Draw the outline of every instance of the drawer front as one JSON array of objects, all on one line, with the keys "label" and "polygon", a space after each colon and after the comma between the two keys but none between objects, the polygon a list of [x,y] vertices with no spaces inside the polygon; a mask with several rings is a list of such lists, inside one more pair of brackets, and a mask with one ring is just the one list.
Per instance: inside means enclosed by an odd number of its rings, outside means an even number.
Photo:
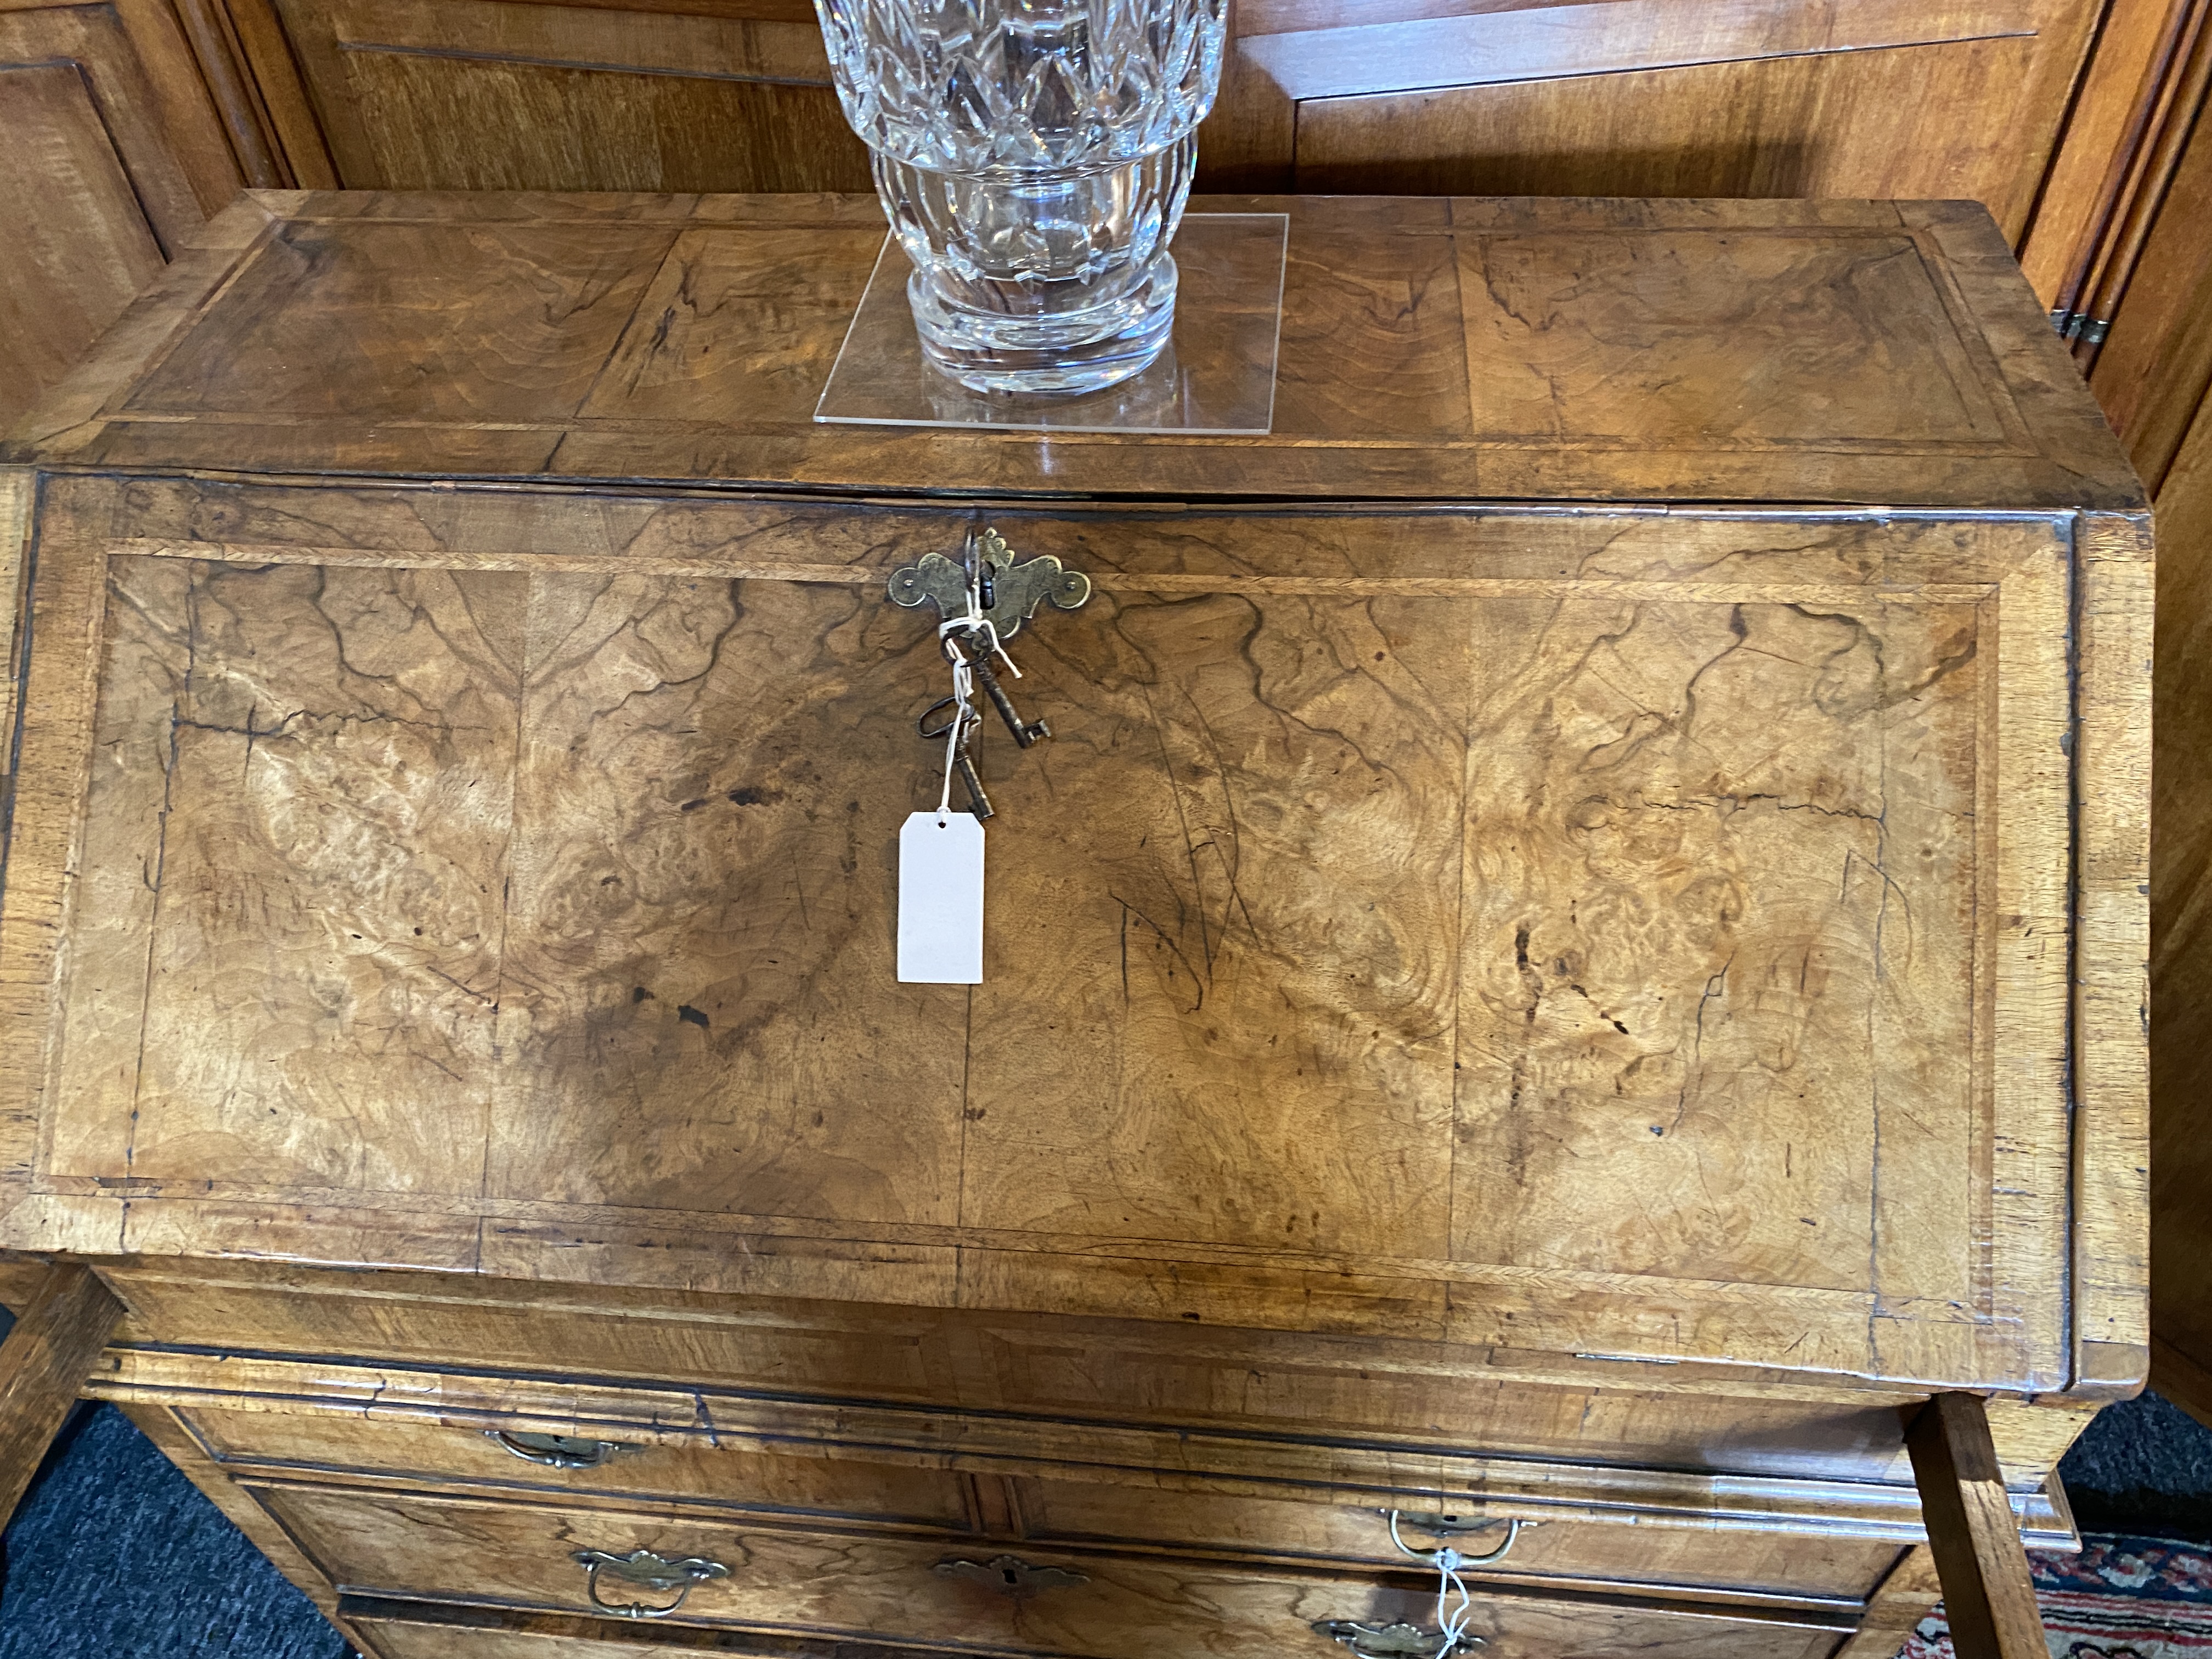
[{"label": "drawer front", "polygon": [[[969,1510],[969,1481],[951,1472],[864,1461],[767,1454],[698,1444],[616,1442],[605,1461],[584,1469],[549,1467],[516,1455],[538,1449],[467,1425],[336,1414],[197,1408],[178,1413],[216,1458],[235,1473],[276,1469],[355,1473],[531,1491],[723,1504],[748,1510],[899,1522],[1077,1546],[1103,1543],[1176,1552],[1198,1549],[1404,1571],[1408,1564],[1392,1547],[1385,1513],[1376,1508],[1170,1491],[1086,1480],[980,1478],[981,1503]],[[1895,1561],[1899,1547],[1879,1540],[1600,1523],[1550,1522],[1525,1528],[1494,1577],[1733,1591],[1768,1596],[1863,1601]],[[1503,1540],[1502,1524],[1452,1540],[1467,1554],[1484,1553]],[[1436,1543],[1409,1511],[1401,1534],[1417,1548]]]},{"label": "drawer front", "polygon": [[[1864,1601],[1897,1560],[1900,1547],[1883,1540],[1650,1525],[1548,1522],[1523,1528],[1497,1574],[1741,1591],[1772,1595]],[[1287,1557],[1308,1556],[1401,1569],[1407,1565],[1392,1546],[1386,1515],[1379,1510],[1097,1484],[1024,1479],[1013,1483],[1022,1534],[1029,1539],[1077,1545],[1097,1540],[1138,1540],[1177,1548],[1226,1549]],[[1504,1540],[1504,1524],[1446,1539],[1421,1532],[1416,1521],[1431,1508],[1405,1512],[1401,1534],[1415,1549],[1448,1541],[1468,1555],[1486,1553]]]},{"label": "drawer front", "polygon": [[[1340,1657],[1342,1650],[1310,1629],[1316,1620],[1425,1623],[1433,1613],[1433,1595],[1358,1579],[1157,1559],[1139,1561],[1020,1547],[1021,1561],[1050,1575],[1018,1595],[1005,1591],[988,1547],[763,1527],[735,1527],[467,1500],[291,1487],[257,1494],[343,1590],[574,1613],[592,1613],[579,1550],[713,1561],[726,1575],[696,1585],[671,1622],[784,1632],[797,1636],[866,1636],[916,1644],[962,1644],[1097,1659],[1156,1659],[1159,1654]],[[1569,1659],[1569,1656],[1679,1654],[1686,1659],[1818,1659],[1834,1647],[1847,1620],[1808,1616],[1794,1620],[1709,1616],[1685,1610],[1487,1593],[1479,1598],[1470,1628],[1487,1639],[1490,1659]],[[674,1600],[601,1577],[605,1601]],[[940,1564],[964,1559],[987,1571],[942,1572]]]},{"label": "drawer front", "polygon": [[612,1450],[591,1468],[561,1468],[534,1460],[546,1449],[504,1432],[497,1438],[476,1426],[428,1421],[192,1407],[177,1413],[217,1461],[234,1471],[273,1468],[353,1472],[525,1488],[551,1493],[587,1493],[721,1504],[750,1510],[842,1516],[964,1529],[969,1523],[964,1481],[950,1471],[815,1456],[775,1455],[702,1443],[665,1443],[605,1431]]}]

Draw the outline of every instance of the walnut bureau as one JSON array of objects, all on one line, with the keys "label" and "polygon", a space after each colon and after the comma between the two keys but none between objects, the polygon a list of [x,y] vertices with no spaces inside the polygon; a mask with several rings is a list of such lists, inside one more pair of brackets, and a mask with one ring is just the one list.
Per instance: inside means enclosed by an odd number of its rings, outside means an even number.
[{"label": "walnut bureau", "polygon": [[[1262,203],[1291,227],[1273,433],[1234,438],[816,426],[810,415],[884,234],[872,198],[259,193],[229,209],[0,449],[0,526],[18,572],[0,993],[0,1289],[49,1334],[9,1364],[123,1407],[366,1651],[389,1659],[626,1659],[692,1650],[823,1659],[960,1653],[1105,1658],[1425,1651],[1437,1576],[1390,1540],[1511,1550],[1469,1572],[1474,1632],[1508,1659],[1627,1654],[1886,1659],[1937,1593],[1986,1566],[1999,1652],[2014,1544],[2072,1535],[2053,1466],[2089,1418],[2143,1376],[2143,980],[2150,526],[2140,489],[1982,209],[1965,204],[1305,198]],[[891,962],[896,828],[938,786],[914,719],[943,689],[932,629],[884,598],[889,574],[985,525],[1091,574],[1091,603],[1023,632],[1021,697],[1058,735],[1024,753],[994,730],[988,975],[978,988],[896,983]]]}]

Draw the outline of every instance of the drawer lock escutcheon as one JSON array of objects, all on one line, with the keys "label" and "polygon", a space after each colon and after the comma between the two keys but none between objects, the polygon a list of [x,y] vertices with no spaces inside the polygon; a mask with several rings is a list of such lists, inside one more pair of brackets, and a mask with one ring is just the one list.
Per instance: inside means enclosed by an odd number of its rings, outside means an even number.
[{"label": "drawer lock escutcheon", "polygon": [[1078,1585],[1089,1582],[1086,1575],[1059,1567],[1034,1565],[1011,1555],[999,1555],[984,1563],[966,1559],[949,1559],[939,1562],[933,1570],[939,1575],[971,1579],[1011,1595],[1022,1595],[1052,1588]]},{"label": "drawer lock escutcheon", "polygon": [[1361,1659],[1443,1659],[1448,1654],[1483,1644],[1485,1638],[1461,1633],[1451,1636],[1442,1631],[1401,1622],[1384,1625],[1341,1620],[1317,1621],[1310,1627],[1317,1633],[1343,1644]]},{"label": "drawer lock escutcheon", "polygon": [[485,1436],[514,1456],[541,1466],[562,1469],[586,1469],[605,1465],[623,1447],[614,1442],[545,1433],[484,1430]]},{"label": "drawer lock escutcheon", "polygon": [[[667,1616],[681,1608],[696,1583],[728,1577],[729,1569],[723,1564],[699,1558],[672,1559],[641,1547],[623,1556],[592,1549],[576,1552],[573,1559],[587,1569],[586,1590],[592,1604],[605,1612],[632,1619]],[[630,1585],[663,1594],[675,1590],[675,1600],[659,1607],[633,1601],[626,1604],[610,1602],[602,1597],[599,1587],[601,1572],[608,1573]]]}]

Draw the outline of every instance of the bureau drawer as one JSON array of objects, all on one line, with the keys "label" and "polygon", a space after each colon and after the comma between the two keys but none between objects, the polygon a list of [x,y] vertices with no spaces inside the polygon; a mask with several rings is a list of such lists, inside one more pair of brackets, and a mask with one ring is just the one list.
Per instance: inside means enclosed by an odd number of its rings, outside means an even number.
[{"label": "bureau drawer", "polygon": [[[475,1425],[330,1413],[284,1413],[193,1407],[176,1413],[216,1460],[234,1472],[261,1468],[343,1471],[526,1489],[724,1504],[750,1510],[852,1517],[965,1529],[969,1523],[963,1480],[953,1472],[905,1465],[772,1453],[698,1443],[662,1443],[607,1429],[605,1439],[579,1440],[574,1448],[547,1448],[508,1431],[489,1432]],[[567,1468],[542,1460],[592,1446],[612,1448],[591,1467]]]},{"label": "bureau drawer", "polygon": [[[281,1469],[385,1475],[543,1492],[720,1504],[755,1512],[835,1516],[972,1531],[1063,1545],[1106,1544],[1181,1553],[1197,1550],[1404,1571],[1407,1562],[1392,1548],[1385,1511],[1370,1505],[1263,1498],[1084,1480],[980,1478],[986,1501],[970,1514],[968,1480],[956,1473],[913,1466],[632,1438],[578,1443],[611,1449],[592,1468],[562,1468],[525,1460],[548,1451],[512,1433],[434,1421],[194,1407],[177,1413],[214,1457],[234,1472]],[[1896,1560],[1898,1546],[1875,1540],[1568,1521],[1525,1528],[1493,1577],[1731,1592],[1759,1596],[1863,1601]],[[1502,1525],[1450,1540],[1468,1554],[1485,1553],[1503,1540]],[[1411,1509],[1401,1534],[1415,1548],[1434,1546]]]},{"label": "bureau drawer", "polygon": [[[1492,1576],[1601,1580],[1613,1584],[1739,1591],[1766,1595],[1863,1601],[1895,1563],[1900,1547],[1881,1540],[1638,1524],[1568,1522],[1525,1526]],[[1023,1479],[1013,1483],[1022,1531],[1028,1539],[1074,1545],[1109,1540],[1140,1540],[1177,1549],[1234,1550],[1283,1558],[1310,1557],[1402,1571],[1408,1564],[1392,1546],[1386,1512],[1373,1507],[1335,1505],[1083,1482]],[[1487,1553],[1505,1540],[1503,1522],[1474,1533],[1448,1536],[1423,1533],[1418,1517],[1438,1514],[1441,1505],[1407,1508],[1400,1528],[1407,1543],[1418,1550],[1447,1542],[1468,1555]]]},{"label": "bureau drawer", "polygon": [[[1159,1654],[1341,1657],[1342,1650],[1310,1628],[1318,1620],[1426,1622],[1435,1599],[1410,1576],[1383,1584],[1354,1577],[1017,1547],[1028,1569],[1057,1571],[1021,1595],[1007,1594],[991,1547],[762,1526],[740,1527],[498,1503],[301,1486],[260,1489],[256,1494],[343,1592],[416,1597],[438,1602],[589,1614],[592,1610],[579,1550],[624,1557],[635,1550],[719,1564],[726,1575],[696,1583],[671,1622],[821,1637],[854,1637],[1112,1659],[1155,1659]],[[1486,1638],[1488,1659],[1555,1659],[1631,1653],[1717,1659],[1820,1659],[1852,1621],[1840,1615],[1727,1616],[1604,1599],[1483,1592],[1469,1627]],[[606,1601],[674,1599],[601,1577]],[[973,1562],[981,1571],[940,1571],[947,1561]]]}]

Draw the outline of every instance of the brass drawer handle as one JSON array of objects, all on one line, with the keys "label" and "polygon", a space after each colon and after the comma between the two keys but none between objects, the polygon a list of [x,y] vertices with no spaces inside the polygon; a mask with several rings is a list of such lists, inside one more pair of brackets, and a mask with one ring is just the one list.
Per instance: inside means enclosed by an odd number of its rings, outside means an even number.
[{"label": "brass drawer handle", "polygon": [[[632,1619],[667,1616],[681,1608],[696,1583],[727,1577],[730,1570],[723,1564],[699,1558],[668,1559],[641,1547],[624,1556],[590,1549],[576,1552],[573,1559],[587,1568],[586,1593],[592,1605],[605,1612]],[[611,1603],[601,1597],[597,1584],[603,1570],[631,1584],[665,1594],[672,1589],[677,1591],[676,1599],[664,1606],[650,1606],[635,1601],[627,1604]]]},{"label": "brass drawer handle", "polygon": [[970,1578],[1010,1595],[1018,1596],[1052,1588],[1088,1583],[1087,1575],[1059,1567],[1034,1565],[1006,1553],[981,1563],[966,1559],[948,1559],[939,1562],[933,1570],[941,1576]]},{"label": "brass drawer handle", "polygon": [[544,1467],[563,1469],[585,1469],[602,1466],[624,1448],[615,1443],[601,1440],[541,1433],[484,1430],[484,1436],[514,1456]]},{"label": "brass drawer handle", "polygon": [[1316,1621],[1310,1627],[1317,1633],[1340,1643],[1362,1659],[1445,1659],[1445,1656],[1464,1648],[1482,1644],[1486,1638],[1397,1622],[1388,1625],[1368,1624],[1352,1620]]},{"label": "brass drawer handle", "polygon": [[1443,1565],[1438,1559],[1445,1550],[1416,1550],[1406,1543],[1400,1532],[1401,1525],[1442,1539],[1504,1526],[1507,1532],[1503,1544],[1484,1554],[1469,1554],[1452,1549],[1452,1568],[1488,1565],[1502,1559],[1511,1552],[1525,1523],[1517,1518],[1502,1521],[1446,1515],[1409,1514],[1393,1510],[1388,1512],[1391,1540],[1401,1553],[1432,1565]]}]

